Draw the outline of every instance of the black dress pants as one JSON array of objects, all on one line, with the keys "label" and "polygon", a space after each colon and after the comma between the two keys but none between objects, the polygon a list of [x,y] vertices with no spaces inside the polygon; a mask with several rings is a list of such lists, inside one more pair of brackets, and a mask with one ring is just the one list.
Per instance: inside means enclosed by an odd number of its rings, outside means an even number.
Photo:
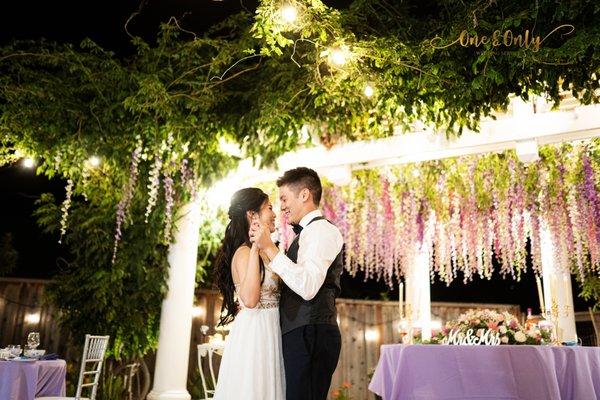
[{"label": "black dress pants", "polygon": [[283,335],[282,342],[286,382],[286,400],[326,400],[331,382],[331,378],[337,366],[341,348],[341,335],[337,325],[317,324],[312,324],[299,327]]}]

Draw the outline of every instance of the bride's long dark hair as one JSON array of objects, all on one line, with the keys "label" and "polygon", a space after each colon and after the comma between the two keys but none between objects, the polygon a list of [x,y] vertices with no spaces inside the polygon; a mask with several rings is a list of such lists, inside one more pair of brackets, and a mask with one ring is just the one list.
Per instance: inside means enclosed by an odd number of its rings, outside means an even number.
[{"label": "bride's long dark hair", "polygon": [[[215,274],[215,280],[219,290],[223,298],[219,326],[232,322],[238,310],[238,306],[235,300],[235,288],[231,271],[231,264],[234,254],[240,246],[245,245],[251,247],[251,243],[249,239],[249,223],[246,215],[248,211],[259,212],[262,206],[268,199],[268,195],[258,188],[245,188],[238,191],[233,195],[229,209],[228,214],[230,220],[226,228],[224,238],[220,249],[215,260],[214,268]],[[264,265],[260,261],[261,279],[264,279]]]}]

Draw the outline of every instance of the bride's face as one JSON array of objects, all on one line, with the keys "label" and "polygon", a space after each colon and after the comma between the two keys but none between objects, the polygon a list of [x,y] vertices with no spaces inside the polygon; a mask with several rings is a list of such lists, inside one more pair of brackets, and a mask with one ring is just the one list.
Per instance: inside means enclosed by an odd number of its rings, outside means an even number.
[{"label": "bride's face", "polygon": [[273,206],[268,198],[263,204],[259,212],[259,220],[262,225],[268,228],[271,233],[275,232],[275,225],[276,215],[273,210]]}]

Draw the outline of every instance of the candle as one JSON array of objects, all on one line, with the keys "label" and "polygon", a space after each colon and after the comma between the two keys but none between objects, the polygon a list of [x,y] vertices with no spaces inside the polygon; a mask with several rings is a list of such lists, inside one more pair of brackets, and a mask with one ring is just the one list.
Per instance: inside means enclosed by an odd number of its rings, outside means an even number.
[{"label": "candle", "polygon": [[536,279],[538,295],[540,304],[540,309],[543,316],[545,313],[545,308],[544,297],[541,282],[541,281],[538,275],[536,278]]},{"label": "candle", "polygon": [[399,287],[399,308],[400,320],[404,319],[403,318],[403,291],[404,293],[403,286],[403,282],[400,282]]}]

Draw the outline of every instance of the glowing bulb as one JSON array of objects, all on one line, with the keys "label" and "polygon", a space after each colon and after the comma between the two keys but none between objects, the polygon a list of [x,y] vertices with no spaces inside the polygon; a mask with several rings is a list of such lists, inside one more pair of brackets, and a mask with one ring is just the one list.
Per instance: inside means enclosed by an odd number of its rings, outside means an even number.
[{"label": "glowing bulb", "polygon": [[374,92],[374,88],[370,85],[367,84],[365,87],[364,92],[365,96],[369,98],[373,96]]},{"label": "glowing bulb", "polygon": [[26,158],[22,160],[24,161],[22,162],[24,167],[29,169],[34,167],[35,165],[36,164],[34,159],[29,157]]},{"label": "glowing bulb", "polygon": [[91,156],[88,161],[89,161],[90,166],[94,167],[98,167],[100,165],[101,161],[101,159],[97,156]]},{"label": "glowing bulb", "polygon": [[282,18],[284,22],[289,24],[295,22],[297,18],[297,11],[295,7],[291,5],[287,5],[283,6],[280,12]]},{"label": "glowing bulb", "polygon": [[342,66],[346,64],[348,60],[349,54],[349,50],[345,47],[339,47],[332,50],[331,50],[329,58],[331,63],[337,66]]},{"label": "glowing bulb", "polygon": [[28,313],[30,314],[26,314],[24,319],[26,323],[32,324],[36,324],[39,323],[40,319],[40,313]]},{"label": "glowing bulb", "polygon": [[365,340],[368,341],[373,342],[378,340],[379,338],[379,333],[377,330],[373,329],[367,329],[365,332],[364,337],[365,335]]}]

